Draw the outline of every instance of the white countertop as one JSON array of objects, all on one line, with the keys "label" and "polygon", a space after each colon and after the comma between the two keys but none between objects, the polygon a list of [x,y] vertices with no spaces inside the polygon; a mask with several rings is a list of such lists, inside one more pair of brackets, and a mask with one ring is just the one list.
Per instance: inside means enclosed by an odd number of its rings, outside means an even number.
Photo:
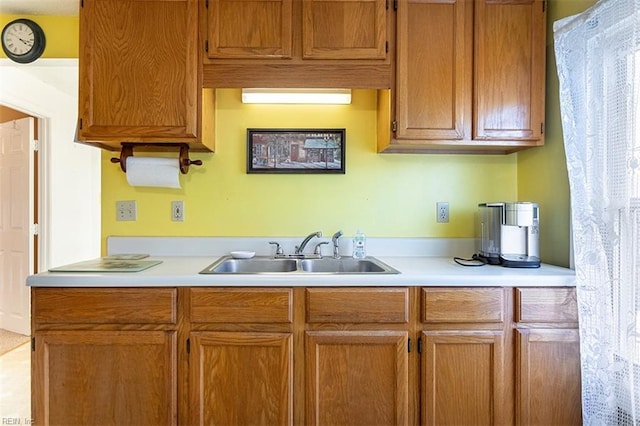
[{"label": "white countertop", "polygon": [[140,272],[110,272],[102,273],[72,272],[45,272],[28,277],[26,285],[38,287],[143,287],[166,286],[262,286],[266,287],[281,286],[287,287],[296,286],[455,286],[575,286],[575,272],[569,269],[548,265],[533,269],[518,269],[489,265],[478,267],[466,267],[456,264],[451,257],[417,256],[374,256],[402,273],[398,274],[344,274],[298,273],[293,272],[260,274],[198,274],[221,256],[152,256],[147,259],[163,261],[162,263]]}]

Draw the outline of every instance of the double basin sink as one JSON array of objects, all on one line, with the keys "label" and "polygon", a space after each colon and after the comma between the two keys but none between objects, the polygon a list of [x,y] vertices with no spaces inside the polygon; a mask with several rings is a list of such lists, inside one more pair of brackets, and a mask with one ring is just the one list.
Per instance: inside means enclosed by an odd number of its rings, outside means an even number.
[{"label": "double basin sink", "polygon": [[249,259],[236,259],[229,256],[223,256],[203,270],[199,274],[268,274],[272,273],[333,274],[399,274],[397,270],[373,257],[367,257],[363,259],[345,258],[321,258],[317,259],[295,258],[256,257]]}]

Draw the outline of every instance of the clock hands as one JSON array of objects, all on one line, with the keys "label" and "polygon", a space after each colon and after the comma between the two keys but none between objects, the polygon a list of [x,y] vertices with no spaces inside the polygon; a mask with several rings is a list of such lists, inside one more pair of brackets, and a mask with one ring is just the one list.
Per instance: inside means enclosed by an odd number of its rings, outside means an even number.
[{"label": "clock hands", "polygon": [[33,45],[33,40],[26,40],[18,37],[18,41],[19,40],[24,44],[30,47],[34,46]]}]

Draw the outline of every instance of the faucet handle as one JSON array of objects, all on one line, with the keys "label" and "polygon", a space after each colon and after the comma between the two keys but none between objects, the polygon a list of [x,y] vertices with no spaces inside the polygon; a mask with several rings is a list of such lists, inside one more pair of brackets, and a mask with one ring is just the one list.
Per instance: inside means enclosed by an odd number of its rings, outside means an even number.
[{"label": "faucet handle", "polygon": [[316,244],[314,251],[315,256],[316,255],[320,255],[321,257],[322,253],[321,246],[329,243],[328,241],[324,241]]},{"label": "faucet handle", "polygon": [[342,230],[338,230],[332,237],[333,249],[333,257],[338,260],[341,256],[340,257],[339,239],[343,234]]},{"label": "faucet handle", "polygon": [[281,256],[284,255],[284,252],[279,243],[274,241],[270,241],[269,244],[277,246],[276,247],[276,251],[275,255],[277,256]]}]

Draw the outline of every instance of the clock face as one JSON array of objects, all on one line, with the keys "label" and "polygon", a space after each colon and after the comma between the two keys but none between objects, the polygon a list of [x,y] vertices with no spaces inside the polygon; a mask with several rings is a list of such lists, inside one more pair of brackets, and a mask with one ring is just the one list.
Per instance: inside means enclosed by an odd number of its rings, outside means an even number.
[{"label": "clock face", "polygon": [[10,52],[16,55],[25,55],[34,47],[35,35],[32,29],[24,23],[18,22],[8,27],[4,33],[2,39],[3,44],[5,45]]},{"label": "clock face", "polygon": [[9,59],[19,63],[29,63],[34,61],[41,56],[44,51],[46,42],[44,33],[40,26],[32,20],[26,19],[17,19],[5,25],[1,37],[2,49]]}]

